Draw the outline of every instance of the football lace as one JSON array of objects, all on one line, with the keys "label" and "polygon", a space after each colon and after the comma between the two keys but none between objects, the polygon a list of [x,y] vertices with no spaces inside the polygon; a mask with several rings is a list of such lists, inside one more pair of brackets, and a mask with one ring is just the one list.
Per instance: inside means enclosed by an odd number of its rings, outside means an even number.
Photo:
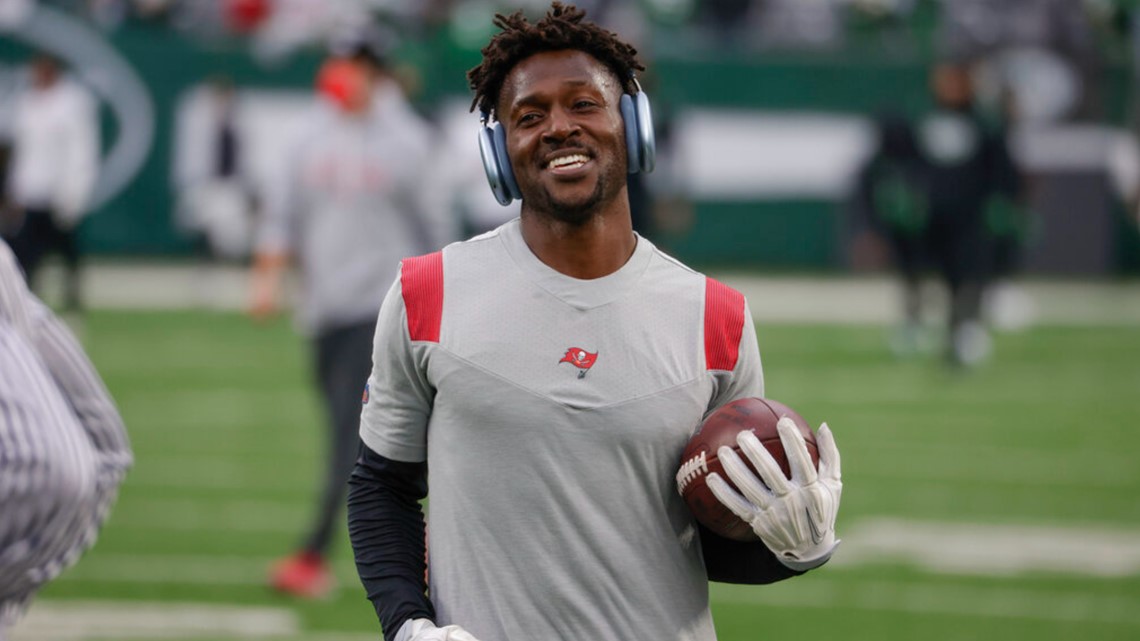
[{"label": "football lace", "polygon": [[689,459],[682,464],[676,476],[676,480],[679,493],[683,494],[688,485],[699,476],[702,476],[708,472],[706,457],[706,453],[702,450],[699,454]]}]

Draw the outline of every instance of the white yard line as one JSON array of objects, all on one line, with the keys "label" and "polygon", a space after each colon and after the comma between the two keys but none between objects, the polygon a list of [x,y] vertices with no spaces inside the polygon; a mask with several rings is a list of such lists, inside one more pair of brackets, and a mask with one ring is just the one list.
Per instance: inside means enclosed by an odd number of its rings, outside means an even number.
[{"label": "white yard line", "polygon": [[[897,322],[901,308],[897,281],[891,274],[839,275],[824,277],[774,276],[733,271],[712,271],[708,274],[743,292],[748,298],[755,318],[769,322],[811,322],[885,325]],[[248,270],[239,266],[196,264],[192,262],[120,262],[94,261],[83,275],[87,298],[91,307],[118,309],[203,309],[242,310],[248,301]],[[1027,279],[1018,283],[1030,302],[1037,322],[1064,325],[1140,325],[1140,282],[1113,281],[1106,278],[1086,281],[1054,281]],[[43,283],[58,283],[61,278],[57,264],[47,265]],[[45,299],[53,300],[52,292],[45,291]],[[934,284],[930,288],[936,294],[941,290]],[[942,304],[935,295],[934,308]],[[932,317],[940,317],[935,309],[930,311]]]},{"label": "white yard line", "polygon": [[127,554],[96,554],[92,553],[63,575],[59,580],[80,583],[122,583],[145,584],[201,585],[264,585],[272,559],[238,556]]},{"label": "white yard line", "polygon": [[[1085,526],[991,525],[873,517],[845,525],[840,532],[843,543],[831,563],[836,566],[855,567],[888,563],[908,565],[937,574],[1004,577],[1033,572],[1050,572],[1074,576],[1113,578],[1140,575],[1140,529]],[[92,554],[66,573],[60,580],[77,582],[152,583],[214,585],[261,585],[272,559],[235,556],[123,554]],[[336,568],[339,575],[347,581],[354,575],[351,565]]]},{"label": "white yard line", "polygon": [[[277,558],[230,555],[162,554],[103,554],[91,553],[58,580],[79,583],[105,583],[193,585],[265,586],[268,571]],[[358,586],[354,565],[348,561],[335,563],[332,569],[342,586]]]},{"label": "white yard line", "polygon": [[301,629],[297,615],[287,608],[228,606],[193,603],[160,603],[117,601],[57,601],[41,600],[33,603],[26,617],[11,632],[10,641],[153,641],[163,639],[270,639],[274,641],[376,641],[379,637],[379,629],[374,633],[342,632],[306,632]]},{"label": "white yard line", "polygon": [[1140,575],[1140,530],[1097,527],[997,525],[941,522],[923,522],[901,519],[879,518],[856,522],[840,533],[843,543],[833,562],[837,565],[854,566],[880,562],[899,562],[937,573],[985,576],[1008,576],[1031,572],[1050,572],[1097,577],[1124,577]]},{"label": "white yard line", "polygon": [[[899,322],[902,307],[900,286],[894,278],[882,275],[819,277],[782,277],[726,272],[709,274],[742,292],[748,298],[753,315],[758,321],[779,322],[807,322],[888,325]],[[1030,322],[1056,325],[1119,325],[1134,326],[1140,323],[1140,282],[1120,282],[1101,279],[1092,281],[1058,281],[1026,280],[1017,284],[1029,305]],[[931,283],[925,288],[933,293],[927,318],[940,318],[945,302],[939,287]]]},{"label": "white yard line", "polygon": [[[1098,578],[1116,578],[1140,575],[1140,529],[1102,527],[991,525],[879,518],[847,524],[840,533],[844,542],[829,566],[841,570],[884,564],[902,564],[932,573],[916,580],[888,581],[818,576],[765,588],[711,584],[713,602],[808,608],[843,609],[1057,622],[1089,622],[1140,627],[1140,612],[1132,597],[1063,590],[961,584],[945,580],[938,575],[1004,577],[1037,572]],[[327,641],[361,641],[375,636],[350,633],[326,633],[302,636],[293,613],[283,609],[116,602],[44,602],[36,603],[28,617],[13,632],[11,641],[71,641],[216,638]],[[272,559],[237,556],[113,554],[93,552],[59,580],[92,585],[111,583],[261,586]],[[345,585],[352,580],[353,570],[346,561],[335,569]]]},{"label": "white yard line", "polygon": [[113,512],[111,517],[116,528],[173,531],[214,531],[273,533],[295,533],[300,530],[310,510],[307,502],[303,505],[295,502],[242,499],[171,499],[165,500],[132,498],[126,508]]},{"label": "white yard line", "polygon": [[300,629],[296,615],[287,609],[279,608],[222,606],[199,604],[157,603],[106,601],[55,602],[42,601],[33,604],[24,620],[15,627],[11,634],[11,641],[83,641],[101,639],[186,639],[224,636],[239,639],[259,639],[297,636]]},{"label": "white yard line", "polygon": [[[979,451],[977,447],[961,447],[947,446],[941,454],[937,448],[913,447],[888,443],[882,445],[877,457],[888,451],[893,452],[889,464],[859,469],[859,477],[866,480],[887,479],[989,483],[1004,485],[1023,485],[1043,488],[1058,487],[1073,489],[1131,490],[1140,484],[1140,470],[1131,462],[1121,460],[1121,465],[1115,466],[1094,455],[1088,457],[1089,465],[1081,465],[1081,457],[1072,457],[1063,452],[1053,454],[1028,452],[1014,453],[1004,457],[992,451]],[[844,463],[851,461],[851,469],[858,469],[858,457],[844,453]]]},{"label": "white yard line", "polygon": [[876,581],[848,582],[814,577],[809,582],[778,584],[769,588],[720,584],[711,584],[711,597],[714,602],[773,606],[783,608],[844,609],[921,614],[953,615],[969,618],[995,618],[1053,622],[1121,624],[1140,627],[1140,610],[1136,609],[1135,599],[1126,596],[1110,597],[1080,592],[969,586],[932,582],[898,582]]},{"label": "white yard line", "polygon": [[237,461],[225,460],[219,457],[197,456],[183,458],[165,457],[161,464],[155,459],[145,459],[126,481],[132,486],[158,488],[210,489],[253,492],[262,491],[295,491],[310,492],[320,480],[314,463],[320,454],[306,454],[314,460],[313,471],[309,471],[307,465],[303,475],[292,469],[287,475],[260,474],[251,470],[249,465]]}]

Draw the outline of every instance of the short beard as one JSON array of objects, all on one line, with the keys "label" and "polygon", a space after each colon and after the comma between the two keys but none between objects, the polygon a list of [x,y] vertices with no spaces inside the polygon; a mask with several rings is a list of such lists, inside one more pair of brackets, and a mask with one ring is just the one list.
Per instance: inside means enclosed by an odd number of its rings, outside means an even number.
[{"label": "short beard", "polygon": [[523,199],[530,209],[554,221],[577,227],[586,224],[601,210],[602,206],[608,199],[616,197],[626,185],[627,174],[612,166],[601,171],[594,189],[585,199],[574,203],[557,202],[548,191],[540,187],[536,189],[534,194],[524,195]]},{"label": "short beard", "polygon": [[530,201],[531,209],[541,213],[553,220],[573,226],[581,226],[588,222],[600,208],[605,196],[605,180],[598,180],[592,193],[582,201],[568,204],[555,201],[545,189],[541,189],[535,194],[536,198]]}]

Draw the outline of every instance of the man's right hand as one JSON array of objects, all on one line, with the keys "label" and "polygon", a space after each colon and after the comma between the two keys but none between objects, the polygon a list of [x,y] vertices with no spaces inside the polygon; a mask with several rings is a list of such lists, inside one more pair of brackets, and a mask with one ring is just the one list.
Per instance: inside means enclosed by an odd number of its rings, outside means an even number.
[{"label": "man's right hand", "polygon": [[479,641],[475,637],[457,625],[449,625],[439,629],[431,620],[424,618],[419,619],[410,619],[404,622],[396,636],[394,641]]},{"label": "man's right hand", "polygon": [[249,303],[247,307],[247,314],[256,321],[263,321],[275,316],[278,312],[277,295],[273,287],[264,283],[255,283],[252,289]]},{"label": "man's right hand", "polygon": [[255,257],[250,277],[250,298],[247,308],[247,314],[255,320],[264,321],[276,315],[279,311],[280,285],[288,260],[287,254],[280,252],[258,252]]}]

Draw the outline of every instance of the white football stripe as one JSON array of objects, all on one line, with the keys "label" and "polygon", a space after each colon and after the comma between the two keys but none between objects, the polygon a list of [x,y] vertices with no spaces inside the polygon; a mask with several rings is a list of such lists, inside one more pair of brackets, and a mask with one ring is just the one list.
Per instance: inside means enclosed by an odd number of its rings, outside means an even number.
[{"label": "white football stripe", "polygon": [[930,581],[872,581],[850,582],[814,577],[809,581],[783,583],[767,588],[710,583],[710,596],[714,602],[828,610],[841,609],[962,616],[968,618],[996,618],[1056,622],[1093,622],[1140,626],[1140,613],[1133,599],[1126,596],[1114,597],[1079,592],[955,585]]},{"label": "white football stripe", "polygon": [[99,639],[163,639],[225,636],[243,639],[290,636],[298,634],[300,628],[295,613],[280,608],[237,607],[196,604],[165,604],[100,601],[76,602],[58,602],[42,601],[33,604],[24,620],[12,630],[12,641],[80,641]]},{"label": "white football stripe", "polygon": [[308,515],[308,506],[294,502],[259,500],[223,500],[204,498],[200,499],[132,499],[126,509],[120,509],[112,515],[110,521],[116,529],[159,531],[213,531],[279,533],[289,533],[299,531]]},{"label": "white football stripe", "polygon": [[1101,527],[992,525],[939,522],[920,522],[901,519],[882,518],[860,521],[838,531],[844,543],[830,563],[847,566],[881,562],[904,562],[931,572],[991,576],[1006,576],[1029,572],[1047,571],[1078,575],[1105,577],[1122,577],[1140,575],[1140,530]]}]

